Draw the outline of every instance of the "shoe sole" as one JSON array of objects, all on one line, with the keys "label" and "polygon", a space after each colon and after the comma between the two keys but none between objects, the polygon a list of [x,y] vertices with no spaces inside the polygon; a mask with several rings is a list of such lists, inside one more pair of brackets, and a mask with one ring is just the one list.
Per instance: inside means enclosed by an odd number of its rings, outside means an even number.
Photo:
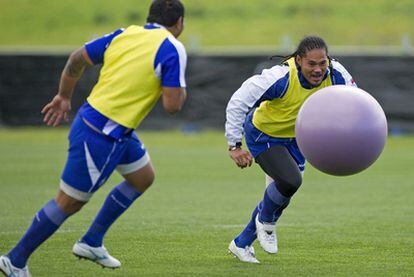
[{"label": "shoe sole", "polygon": [[119,268],[121,267],[108,267],[103,265],[98,262],[86,257],[79,255],[75,253],[72,254],[80,260],[85,260],[95,263],[103,268],[109,269],[113,269],[114,270]]}]

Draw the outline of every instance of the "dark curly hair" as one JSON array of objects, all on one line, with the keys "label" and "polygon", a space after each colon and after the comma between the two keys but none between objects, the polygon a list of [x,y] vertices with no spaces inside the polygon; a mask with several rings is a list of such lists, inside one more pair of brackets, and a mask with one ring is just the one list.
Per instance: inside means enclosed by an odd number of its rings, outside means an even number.
[{"label": "dark curly hair", "polygon": [[154,0],[150,6],[149,13],[147,18],[147,22],[152,23],[157,23],[167,27],[171,27],[177,22],[179,18],[184,16],[184,7],[182,3],[178,0]]}]

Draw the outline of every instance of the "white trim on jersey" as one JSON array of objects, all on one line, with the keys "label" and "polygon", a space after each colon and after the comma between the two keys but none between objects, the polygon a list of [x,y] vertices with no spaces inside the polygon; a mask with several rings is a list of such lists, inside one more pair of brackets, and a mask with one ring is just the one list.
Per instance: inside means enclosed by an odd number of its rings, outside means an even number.
[{"label": "white trim on jersey", "polygon": [[179,41],[172,35],[169,35],[168,37],[169,41],[173,44],[177,51],[179,56],[180,78],[180,86],[182,87],[186,87],[185,74],[186,67],[187,61],[187,56],[185,48],[183,44]]},{"label": "white trim on jersey", "polygon": [[162,68],[161,63],[158,63],[155,69],[155,74],[157,78],[157,79],[161,79],[162,73]]},{"label": "white trim on jersey", "polygon": [[243,137],[243,125],[248,112],[270,87],[289,72],[289,67],[277,65],[269,69],[264,69],[260,75],[255,75],[245,81],[242,85],[233,95],[228,103],[226,110],[225,137],[226,136],[228,145],[234,145],[238,142],[241,142]]}]

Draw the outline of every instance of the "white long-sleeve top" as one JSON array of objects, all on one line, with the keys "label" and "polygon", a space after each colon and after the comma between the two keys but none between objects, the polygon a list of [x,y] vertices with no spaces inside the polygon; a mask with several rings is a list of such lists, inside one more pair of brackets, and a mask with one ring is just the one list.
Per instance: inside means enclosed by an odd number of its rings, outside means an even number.
[{"label": "white long-sleeve top", "polygon": [[[226,112],[225,134],[228,145],[235,145],[243,140],[243,125],[249,111],[253,108],[259,106],[261,102],[283,97],[289,85],[289,78],[290,70],[288,65],[277,65],[272,68],[263,70],[261,74],[252,76],[244,82],[241,86],[233,95],[227,105]],[[327,71],[327,77],[330,77],[333,85],[356,85],[352,77],[349,73],[338,61],[332,60],[332,66]],[[299,72],[299,79],[303,87],[308,88],[312,87]]]}]

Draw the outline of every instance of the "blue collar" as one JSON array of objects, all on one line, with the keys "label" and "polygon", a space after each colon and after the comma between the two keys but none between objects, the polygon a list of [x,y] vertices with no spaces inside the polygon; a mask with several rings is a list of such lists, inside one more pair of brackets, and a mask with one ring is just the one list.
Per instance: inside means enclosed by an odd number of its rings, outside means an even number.
[{"label": "blue collar", "polygon": [[144,29],[157,29],[161,28],[165,29],[166,28],[162,25],[157,23],[149,23],[151,22],[147,23],[144,25]]}]

